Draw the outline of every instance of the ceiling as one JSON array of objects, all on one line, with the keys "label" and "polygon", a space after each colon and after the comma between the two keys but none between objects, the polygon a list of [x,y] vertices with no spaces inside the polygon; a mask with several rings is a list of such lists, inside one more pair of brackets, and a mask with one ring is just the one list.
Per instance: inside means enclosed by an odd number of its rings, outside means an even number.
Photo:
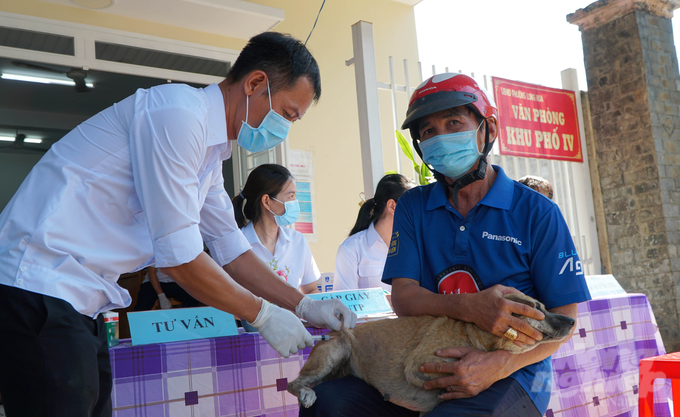
[{"label": "ceiling", "polygon": [[94,10],[103,13],[121,16],[231,37],[242,39],[248,39],[257,34],[271,29],[284,20],[285,14],[283,9],[258,4],[242,0],[39,0],[45,2],[82,9]]},{"label": "ceiling", "polygon": [[[75,86],[70,86],[34,83],[30,82],[0,79],[0,136],[14,136],[18,133],[23,133],[27,138],[43,138],[43,144],[24,144],[27,149],[47,150],[51,145],[80,123],[93,115],[132,94],[139,88],[146,88],[168,82],[167,80],[92,70],[87,72],[86,82],[95,84],[89,92],[77,92]],[[64,66],[0,58],[0,73],[8,73],[69,80],[65,74],[72,68]],[[22,64],[38,65],[48,70],[42,70],[28,67]],[[6,151],[11,142],[0,142],[0,147]]]}]

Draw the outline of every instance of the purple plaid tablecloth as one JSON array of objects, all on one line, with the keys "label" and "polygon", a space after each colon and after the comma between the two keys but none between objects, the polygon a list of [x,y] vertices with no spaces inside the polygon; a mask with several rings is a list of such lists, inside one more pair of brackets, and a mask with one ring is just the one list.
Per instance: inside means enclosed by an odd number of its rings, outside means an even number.
[{"label": "purple plaid tablecloth", "polygon": [[[129,340],[110,349],[113,375],[113,409],[115,417],[244,416],[298,416],[298,401],[285,390],[288,381],[295,378],[312,349],[308,349],[287,359],[280,356],[257,334],[242,334],[237,336],[131,347]],[[641,358],[662,355],[665,351],[647,298],[640,294],[628,294],[623,296],[579,304],[577,329],[572,339],[553,355],[553,391],[546,417],[637,416],[638,385],[638,363]],[[671,383],[658,380],[655,386],[656,416],[671,416],[666,398]],[[327,331],[312,329],[312,334],[321,334]]]},{"label": "purple plaid tablecloth", "polygon": [[[578,304],[577,327],[572,338],[552,356],[553,372],[553,389],[550,402],[545,417],[592,417],[599,416],[638,417],[638,369],[640,359],[666,354],[651,307],[646,296],[642,294],[624,294]],[[656,380],[654,388],[655,394],[655,416],[671,417],[668,401],[670,390],[670,380]]]},{"label": "purple plaid tablecloth", "polygon": [[[286,391],[288,379],[294,379],[309,355],[311,348],[289,358],[283,358],[258,334],[244,333],[237,336],[138,346],[131,346],[129,340],[124,340],[121,344],[110,349],[113,377],[113,415],[119,417],[232,416],[298,416],[297,399]],[[311,334],[322,334],[328,331],[312,329]]]}]

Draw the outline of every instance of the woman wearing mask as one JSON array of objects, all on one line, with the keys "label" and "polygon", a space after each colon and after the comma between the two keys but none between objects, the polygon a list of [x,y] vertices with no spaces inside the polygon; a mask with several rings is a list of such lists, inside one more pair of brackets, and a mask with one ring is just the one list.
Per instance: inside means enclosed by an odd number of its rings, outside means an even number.
[{"label": "woman wearing mask", "polygon": [[319,278],[320,274],[305,237],[298,231],[285,227],[296,221],[300,211],[296,196],[296,184],[290,172],[285,167],[274,164],[263,164],[254,169],[249,175],[243,190],[232,200],[236,221],[255,253],[266,263],[284,280],[305,294],[318,292],[316,282]]},{"label": "woman wearing mask", "polygon": [[399,174],[388,174],[379,181],[374,198],[367,200],[361,207],[355,224],[351,231],[349,236],[340,246],[337,253],[333,287],[333,291],[362,288],[381,287],[387,291],[391,291],[391,286],[381,282],[383,269],[388,252],[388,245],[391,239],[393,219],[397,201],[404,192],[414,186],[413,182]]}]

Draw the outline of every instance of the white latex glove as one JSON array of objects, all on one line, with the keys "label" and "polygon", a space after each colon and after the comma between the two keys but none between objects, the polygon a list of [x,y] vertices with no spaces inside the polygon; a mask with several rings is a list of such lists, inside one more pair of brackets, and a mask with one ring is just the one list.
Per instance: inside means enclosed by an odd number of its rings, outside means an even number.
[{"label": "white latex glove", "polygon": [[328,328],[334,330],[339,330],[342,324],[338,318],[341,314],[345,328],[355,328],[357,317],[355,313],[350,311],[339,299],[323,300],[314,300],[308,297],[304,297],[296,307],[296,314],[301,318],[305,320],[313,326],[323,328]]},{"label": "white latex glove", "polygon": [[172,306],[170,302],[164,293],[162,293],[158,295],[159,302],[161,309],[170,309],[173,307]]},{"label": "white latex glove", "polygon": [[300,320],[292,312],[285,310],[262,299],[262,306],[256,320],[250,324],[258,329],[261,336],[276,350],[284,357],[287,358],[292,354],[296,353],[307,346],[311,348],[314,344],[311,334],[306,330]]}]

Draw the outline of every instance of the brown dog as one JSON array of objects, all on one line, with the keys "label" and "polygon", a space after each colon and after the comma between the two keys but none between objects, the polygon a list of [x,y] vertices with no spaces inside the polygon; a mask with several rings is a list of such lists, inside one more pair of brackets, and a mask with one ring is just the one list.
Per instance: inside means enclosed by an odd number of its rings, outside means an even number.
[{"label": "brown dog", "polygon": [[288,384],[287,390],[298,398],[302,406],[309,407],[316,401],[316,395],[311,388],[323,382],[351,375],[358,377],[377,388],[387,400],[414,411],[428,412],[439,404],[441,390],[427,390],[422,387],[426,381],[444,376],[446,374],[424,373],[418,370],[423,363],[454,362],[456,358],[444,358],[434,355],[437,350],[453,347],[470,347],[485,351],[491,351],[503,349],[515,354],[523,353],[532,349],[541,343],[561,341],[569,335],[574,323],[573,318],[548,312],[542,303],[528,296],[511,294],[503,296],[510,300],[532,306],[545,314],[545,320],[539,321],[522,316],[520,317],[543,334],[542,340],[522,348],[505,338],[498,337],[481,329],[474,324],[445,317],[424,316],[404,317],[368,322],[350,330],[344,328],[329,335],[336,336],[328,341],[320,342],[315,346],[297,378]]}]

